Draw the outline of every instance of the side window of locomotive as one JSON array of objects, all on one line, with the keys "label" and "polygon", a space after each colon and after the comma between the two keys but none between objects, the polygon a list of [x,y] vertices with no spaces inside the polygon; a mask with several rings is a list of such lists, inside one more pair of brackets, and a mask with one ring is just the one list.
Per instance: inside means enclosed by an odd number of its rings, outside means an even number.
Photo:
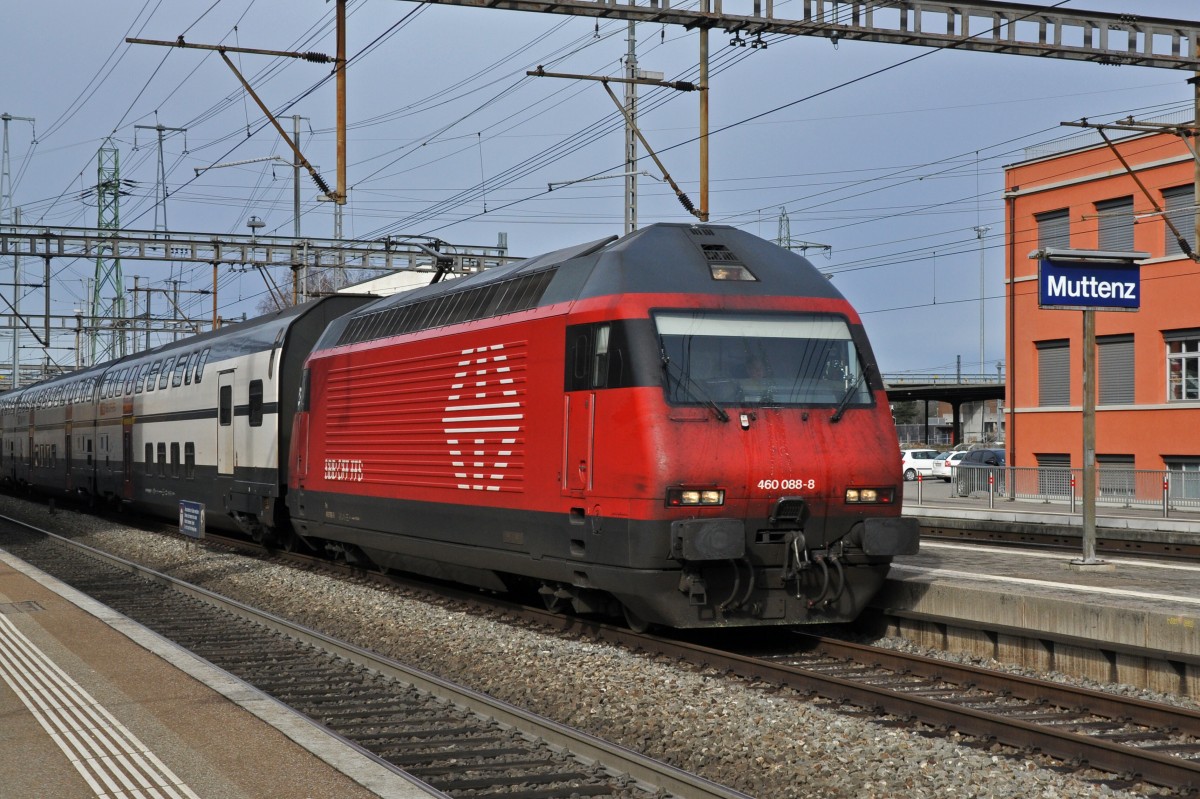
[{"label": "side window of locomotive", "polygon": [[167,388],[170,377],[175,361],[175,357],[168,357],[164,363],[158,385],[159,390]]},{"label": "side window of locomotive", "polygon": [[187,368],[191,358],[191,353],[180,356],[176,363],[173,377],[171,383],[172,387],[180,387],[183,383],[183,376]]},{"label": "side window of locomotive", "polygon": [[166,476],[166,447],[165,443],[157,443],[157,472],[158,476]]},{"label": "side window of locomotive", "polygon": [[209,356],[210,348],[205,348],[200,354],[196,361],[194,372],[194,382],[198,384],[202,381],[203,370]]},{"label": "side window of locomotive", "polygon": [[632,385],[632,377],[626,363],[628,348],[625,327],[621,322],[571,326],[567,328],[565,389],[569,391],[608,388],[626,387]]},{"label": "side window of locomotive", "polygon": [[184,474],[185,478],[190,480],[195,478],[195,446],[194,442],[185,442],[184,447]]},{"label": "side window of locomotive", "polygon": [[151,366],[146,382],[145,391],[150,392],[155,390],[159,373],[162,367],[162,360],[156,360]]},{"label": "side window of locomotive", "polygon": [[263,413],[263,380],[252,380],[249,385],[249,425],[252,427],[257,427],[262,425]]},{"label": "side window of locomotive", "polygon": [[232,386],[226,385],[220,386],[219,397],[219,422],[220,426],[228,426],[232,424],[233,411],[232,400]]},{"label": "side window of locomotive", "polygon": [[145,475],[153,475],[154,448],[152,443],[145,443],[144,468]]}]

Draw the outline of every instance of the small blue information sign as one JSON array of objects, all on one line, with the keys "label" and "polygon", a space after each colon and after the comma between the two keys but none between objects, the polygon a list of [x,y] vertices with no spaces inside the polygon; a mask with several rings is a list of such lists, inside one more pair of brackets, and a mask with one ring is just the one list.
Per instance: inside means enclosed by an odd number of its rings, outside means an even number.
[{"label": "small blue information sign", "polygon": [[1138,264],[1043,259],[1039,263],[1039,304],[1041,308],[1080,310],[1118,310],[1137,311],[1140,306],[1140,270]]},{"label": "small blue information sign", "polygon": [[205,505],[199,502],[180,500],[179,505],[179,529],[182,534],[193,538],[200,539],[204,538],[205,528]]}]

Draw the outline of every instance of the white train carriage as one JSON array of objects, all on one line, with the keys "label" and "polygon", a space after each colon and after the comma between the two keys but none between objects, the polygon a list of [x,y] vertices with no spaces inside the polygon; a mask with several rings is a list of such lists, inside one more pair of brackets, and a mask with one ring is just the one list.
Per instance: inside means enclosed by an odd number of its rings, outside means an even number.
[{"label": "white train carriage", "polygon": [[0,478],[50,494],[71,494],[125,505],[174,518],[182,500],[204,503],[209,525],[240,529],[260,539],[271,537],[282,514],[281,498],[287,486],[286,455],[305,357],[330,320],[367,301],[364,297],[344,296],[326,298],[0,395]]}]

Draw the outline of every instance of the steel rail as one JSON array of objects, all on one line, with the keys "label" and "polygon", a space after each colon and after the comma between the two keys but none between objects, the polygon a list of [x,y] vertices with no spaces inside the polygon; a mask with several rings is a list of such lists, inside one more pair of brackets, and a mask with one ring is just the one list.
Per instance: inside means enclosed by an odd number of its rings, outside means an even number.
[{"label": "steel rail", "polygon": [[[11,517],[0,516],[0,520],[28,529],[118,568],[152,581],[330,653],[439,698],[471,709],[500,723],[569,751],[576,756],[595,761],[608,769],[628,775],[632,780],[668,791],[671,795],[691,799],[754,799],[748,795],[587,733],[533,713],[469,688],[445,680],[431,673],[399,662],[179,579]],[[351,741],[331,732],[336,737],[399,773],[405,773]]]}]

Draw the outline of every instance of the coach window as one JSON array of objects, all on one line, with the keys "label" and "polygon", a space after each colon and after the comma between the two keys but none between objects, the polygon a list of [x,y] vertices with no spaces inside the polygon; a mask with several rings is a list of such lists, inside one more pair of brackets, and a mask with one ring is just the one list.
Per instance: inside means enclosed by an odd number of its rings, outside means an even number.
[{"label": "coach window", "polygon": [[180,447],[178,442],[171,442],[170,448],[171,477],[176,478],[180,477]]},{"label": "coach window", "polygon": [[156,360],[151,366],[146,382],[145,389],[147,392],[151,392],[155,390],[159,372],[162,367],[162,360]]},{"label": "coach window", "polygon": [[203,370],[209,356],[210,350],[209,348],[205,348],[196,360],[194,380],[197,384],[201,382],[203,373]]},{"label": "coach window", "polygon": [[171,383],[172,387],[180,387],[183,383],[183,375],[187,368],[191,358],[191,353],[179,356],[175,368],[173,377]]},{"label": "coach window", "polygon": [[162,372],[159,379],[158,388],[162,390],[167,388],[170,377],[175,361],[175,357],[172,356],[167,358],[163,366]]},{"label": "coach window", "polygon": [[233,411],[232,402],[232,386],[226,385],[220,386],[219,399],[219,426],[228,426],[232,424]]},{"label": "coach window", "polygon": [[159,476],[166,476],[166,447],[165,443],[157,443],[157,459],[158,467],[157,472]]},{"label": "coach window", "polygon": [[150,364],[143,364],[139,371],[134,383],[134,393],[138,394],[142,393],[146,376],[150,368]]},{"label": "coach window", "polygon": [[185,478],[190,480],[195,478],[195,447],[194,442],[186,442],[184,446],[184,458]]},{"label": "coach window", "polygon": [[139,370],[136,366],[128,369],[127,375],[125,379],[123,391],[126,396],[130,395],[134,393],[134,382]]},{"label": "coach window", "polygon": [[[153,475],[154,451],[152,443],[146,443],[145,445],[144,468],[145,475]],[[90,461],[90,453],[89,455],[89,463]]]},{"label": "coach window", "polygon": [[1200,400],[1200,330],[1166,331],[1163,335],[1166,348],[1167,402],[1192,402]]},{"label": "coach window", "polygon": [[249,425],[253,427],[257,427],[262,425],[263,413],[263,380],[252,380],[249,385]]}]

